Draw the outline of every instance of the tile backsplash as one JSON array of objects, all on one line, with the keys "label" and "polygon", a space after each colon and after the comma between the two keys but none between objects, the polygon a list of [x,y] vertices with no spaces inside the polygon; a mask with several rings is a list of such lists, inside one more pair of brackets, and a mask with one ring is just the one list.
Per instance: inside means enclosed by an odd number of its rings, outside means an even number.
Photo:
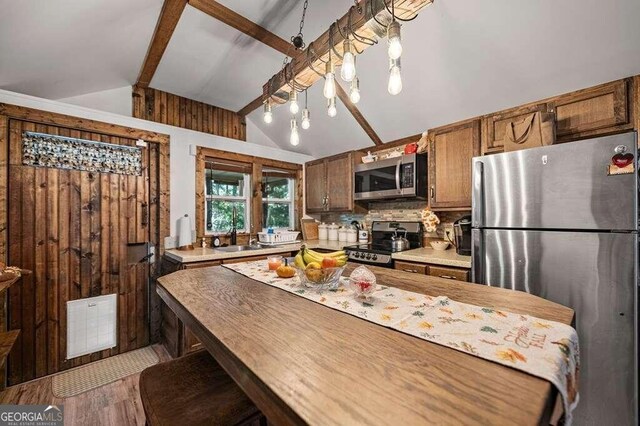
[{"label": "tile backsplash", "polygon": [[[425,200],[414,200],[410,201],[405,201],[383,202],[369,203],[367,214],[354,214],[326,213],[309,215],[322,222],[329,223],[348,224],[355,220],[364,224],[370,229],[371,222],[378,220],[389,221],[395,220],[400,221],[421,221],[422,215],[422,211],[428,206]],[[446,212],[434,212],[440,220],[440,222],[435,233],[427,234],[432,238],[444,238],[445,234],[445,230],[451,227],[454,221],[466,215],[470,215],[470,211]]]}]

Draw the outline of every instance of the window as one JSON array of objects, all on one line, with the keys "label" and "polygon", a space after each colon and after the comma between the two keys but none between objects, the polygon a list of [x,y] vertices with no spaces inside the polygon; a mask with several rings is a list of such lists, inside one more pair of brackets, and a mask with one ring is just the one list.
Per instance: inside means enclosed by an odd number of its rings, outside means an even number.
[{"label": "window", "polygon": [[262,223],[265,228],[295,229],[294,218],[295,214],[294,207],[295,193],[294,195],[295,183],[295,179],[290,176],[290,172],[273,169],[263,169],[263,175],[262,198],[263,213]]},{"label": "window", "polygon": [[235,167],[227,163],[210,162],[205,172],[205,213],[206,233],[227,233],[232,229],[234,208],[237,215],[236,232],[248,232],[249,228],[250,208],[250,174],[245,172],[243,166],[236,167],[240,171],[230,171]]}]

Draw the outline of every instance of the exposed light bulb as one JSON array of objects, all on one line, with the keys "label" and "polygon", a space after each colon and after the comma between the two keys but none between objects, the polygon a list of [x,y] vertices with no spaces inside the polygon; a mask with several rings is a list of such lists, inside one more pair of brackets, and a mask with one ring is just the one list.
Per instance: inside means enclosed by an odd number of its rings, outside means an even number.
[{"label": "exposed light bulb", "polygon": [[336,104],[335,97],[334,97],[328,100],[328,107],[327,112],[329,117],[335,117],[337,114]]},{"label": "exposed light bulb", "polygon": [[309,129],[310,125],[310,112],[306,107],[302,112],[302,116],[301,127],[306,130]]},{"label": "exposed light bulb", "polygon": [[326,65],[325,81],[323,90],[323,94],[325,98],[330,99],[336,96],[336,89],[335,74],[332,62],[328,61]]},{"label": "exposed light bulb", "polygon": [[341,68],[341,76],[342,80],[348,82],[352,81],[356,74],[355,61],[355,57],[352,51],[351,45],[351,41],[348,39],[346,39],[343,45],[344,49],[343,60]]},{"label": "exposed light bulb", "polygon": [[273,118],[271,109],[271,105],[269,101],[268,101],[264,104],[264,108],[263,119],[266,124],[270,124],[273,120]]},{"label": "exposed light bulb", "polygon": [[290,144],[294,146],[298,145],[300,140],[299,135],[298,129],[297,122],[295,118],[291,118],[291,127]]},{"label": "exposed light bulb", "polygon": [[396,60],[400,58],[402,53],[401,34],[400,29],[400,25],[398,21],[392,21],[389,25],[387,29],[388,43],[388,55],[390,59]]},{"label": "exposed light bulb", "polygon": [[291,114],[296,115],[299,111],[299,106],[297,100],[297,92],[294,90],[292,90],[289,95],[289,99],[290,103],[289,107]]},{"label": "exposed light bulb", "polygon": [[353,104],[357,104],[359,102],[360,98],[359,81],[358,77],[355,77],[352,81],[351,83],[349,95],[350,100]]},{"label": "exposed light bulb", "polygon": [[388,91],[391,95],[395,95],[399,94],[402,90],[402,84],[400,68],[401,70],[400,61],[399,59],[397,60],[391,60],[390,63],[389,76],[388,87]]}]

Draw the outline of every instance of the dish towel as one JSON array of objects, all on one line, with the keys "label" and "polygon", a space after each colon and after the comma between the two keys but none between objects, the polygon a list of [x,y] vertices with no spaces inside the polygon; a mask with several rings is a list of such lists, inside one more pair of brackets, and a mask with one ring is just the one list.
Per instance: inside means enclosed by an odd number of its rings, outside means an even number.
[{"label": "dish towel", "polygon": [[227,268],[255,280],[284,290],[329,307],[404,333],[522,371],[549,381],[557,388],[563,402],[565,426],[572,423],[572,413],[578,403],[579,349],[577,331],[569,325],[525,315],[458,302],[445,296],[435,297],[378,284],[372,298],[366,301],[356,299],[346,285],[349,279],[342,277],[340,286],[337,290],[320,292],[304,287],[297,276],[289,279],[279,278],[273,271],[269,271],[267,261],[260,261],[222,265]]}]

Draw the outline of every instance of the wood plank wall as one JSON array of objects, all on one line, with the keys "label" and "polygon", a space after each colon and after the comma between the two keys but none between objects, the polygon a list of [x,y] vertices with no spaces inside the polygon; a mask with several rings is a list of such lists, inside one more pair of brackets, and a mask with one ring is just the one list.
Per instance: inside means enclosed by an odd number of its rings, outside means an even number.
[{"label": "wood plank wall", "polygon": [[243,116],[237,114],[236,112],[186,98],[166,92],[151,88],[141,88],[133,86],[133,116],[139,118],[210,134],[246,141],[246,124]]},{"label": "wood plank wall", "polygon": [[[25,130],[123,145],[136,146],[133,140],[10,119],[9,130],[9,263],[33,270],[34,274],[23,277],[22,283],[9,291],[9,324],[11,329],[21,329],[21,334],[9,358],[9,384],[15,384],[141,347],[149,345],[148,291],[149,263],[128,264],[127,243],[150,241],[150,227],[143,222],[143,214],[147,213],[149,193],[149,150],[144,151],[143,176],[135,176],[28,166],[22,165],[22,135]],[[66,301],[114,293],[118,295],[117,309],[118,341],[115,348],[66,361]]]}]

